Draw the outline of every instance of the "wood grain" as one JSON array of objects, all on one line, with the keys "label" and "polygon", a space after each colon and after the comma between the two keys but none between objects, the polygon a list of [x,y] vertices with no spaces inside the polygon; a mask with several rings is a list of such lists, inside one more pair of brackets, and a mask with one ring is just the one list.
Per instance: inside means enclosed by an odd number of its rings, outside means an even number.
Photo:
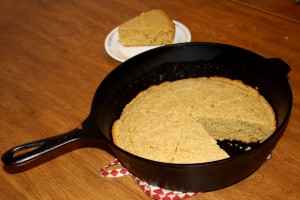
[{"label": "wood grain", "polygon": [[234,2],[239,3],[248,7],[252,7],[252,8],[260,10],[269,14],[283,18],[285,18],[289,20],[294,21],[299,23],[300,21],[300,6],[299,2],[298,5],[295,0],[279,0],[281,1],[275,0],[265,0],[261,1],[251,0],[231,0]]},{"label": "wood grain", "polygon": [[[88,114],[95,90],[106,75],[120,63],[112,59],[104,50],[104,40],[109,32],[124,21],[137,15],[141,12],[156,8],[162,8],[174,19],[184,24],[190,29],[193,41],[203,41],[225,43],[245,48],[267,57],[281,58],[292,67],[288,77],[294,95],[293,110],[283,135],[273,152],[271,159],[253,174],[241,182],[220,190],[205,193],[189,199],[203,199],[207,200],[228,199],[300,199],[300,151],[299,147],[300,137],[300,33],[298,6],[286,8],[280,4],[266,6],[220,0],[213,1],[195,0],[184,1],[108,0],[65,1],[29,0],[23,1],[1,0],[0,5],[0,83],[0,154],[12,147],[27,142],[62,133],[79,126]],[[1,164],[0,199],[149,199],[129,176],[113,179],[105,179],[98,176],[99,169],[110,162],[114,157],[109,150],[99,144],[84,141],[68,145],[28,164],[17,167],[8,167]],[[285,16],[281,13],[290,13]]]}]

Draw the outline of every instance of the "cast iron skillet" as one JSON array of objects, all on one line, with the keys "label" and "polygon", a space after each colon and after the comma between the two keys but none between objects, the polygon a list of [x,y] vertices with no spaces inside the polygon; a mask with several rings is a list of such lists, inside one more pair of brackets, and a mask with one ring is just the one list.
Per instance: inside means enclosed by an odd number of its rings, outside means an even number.
[{"label": "cast iron skillet", "polygon": [[[110,148],[125,167],[136,176],[149,183],[165,188],[181,191],[211,191],[231,185],[247,177],[259,168],[274,148],[282,133],[291,111],[292,105],[292,92],[286,77],[290,70],[289,66],[279,58],[268,59],[247,50],[229,45],[213,43],[184,43],[157,48],[136,56],[121,64],[110,73],[99,86],[95,94],[92,104],[90,114],[80,127],[60,135],[21,145],[8,150],[2,157],[3,163],[7,165],[17,165],[33,159],[68,143],[80,139],[90,139],[101,140]],[[203,76],[221,76],[241,80],[246,84],[258,89],[261,94],[267,99],[272,106],[276,114],[277,128],[274,134],[261,144],[253,144],[251,151],[245,151],[245,144],[239,144],[242,148],[233,148],[225,142],[220,143],[230,154],[231,158],[213,162],[198,164],[173,164],[157,162],[141,158],[124,151],[113,144],[111,134],[111,128],[114,121],[118,118],[125,105],[141,91],[154,84],[192,77],[200,77]],[[18,151],[26,153],[15,155]]]}]

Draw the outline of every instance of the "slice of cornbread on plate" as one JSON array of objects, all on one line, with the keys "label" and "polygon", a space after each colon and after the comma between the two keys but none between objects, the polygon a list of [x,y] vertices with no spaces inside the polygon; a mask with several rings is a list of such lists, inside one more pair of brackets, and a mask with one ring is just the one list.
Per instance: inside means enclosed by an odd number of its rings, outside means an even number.
[{"label": "slice of cornbread on plate", "polygon": [[148,46],[163,45],[172,44],[175,34],[175,26],[173,22],[167,14],[163,11],[159,9],[155,9],[148,12],[141,13],[140,15],[125,22],[118,27],[119,38],[119,42],[124,46]]}]

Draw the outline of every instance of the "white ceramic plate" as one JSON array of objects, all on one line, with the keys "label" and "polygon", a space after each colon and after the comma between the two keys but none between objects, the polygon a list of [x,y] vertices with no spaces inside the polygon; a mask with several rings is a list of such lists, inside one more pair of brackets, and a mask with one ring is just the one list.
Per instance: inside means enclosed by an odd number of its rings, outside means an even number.
[{"label": "white ceramic plate", "polygon": [[[106,52],[113,58],[118,61],[123,62],[132,57],[143,52],[160,46],[149,46],[129,47],[125,47],[119,43],[118,27],[117,27],[111,31],[107,36],[105,40],[105,44],[104,44]],[[190,42],[191,40],[191,34],[188,28],[184,25],[177,21],[173,20],[173,22],[175,25],[175,35],[174,39],[173,44],[178,43],[186,42]]]}]

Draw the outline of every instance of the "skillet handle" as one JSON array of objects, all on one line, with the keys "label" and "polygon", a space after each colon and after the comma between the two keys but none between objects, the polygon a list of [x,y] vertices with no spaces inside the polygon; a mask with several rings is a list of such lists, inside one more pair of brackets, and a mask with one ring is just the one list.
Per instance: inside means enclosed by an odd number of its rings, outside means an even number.
[{"label": "skillet handle", "polygon": [[[71,142],[75,141],[79,139],[99,139],[103,140],[104,138],[99,132],[94,120],[90,115],[82,124],[81,126],[70,131],[59,135],[31,142],[14,147],[4,153],[1,158],[2,162],[6,165],[18,165],[34,159],[60,147]],[[15,154],[20,153],[17,155]]]},{"label": "skillet handle", "polygon": [[287,76],[291,69],[289,65],[284,61],[278,58],[270,58],[268,59],[271,64],[281,73],[283,74],[281,75]]}]

